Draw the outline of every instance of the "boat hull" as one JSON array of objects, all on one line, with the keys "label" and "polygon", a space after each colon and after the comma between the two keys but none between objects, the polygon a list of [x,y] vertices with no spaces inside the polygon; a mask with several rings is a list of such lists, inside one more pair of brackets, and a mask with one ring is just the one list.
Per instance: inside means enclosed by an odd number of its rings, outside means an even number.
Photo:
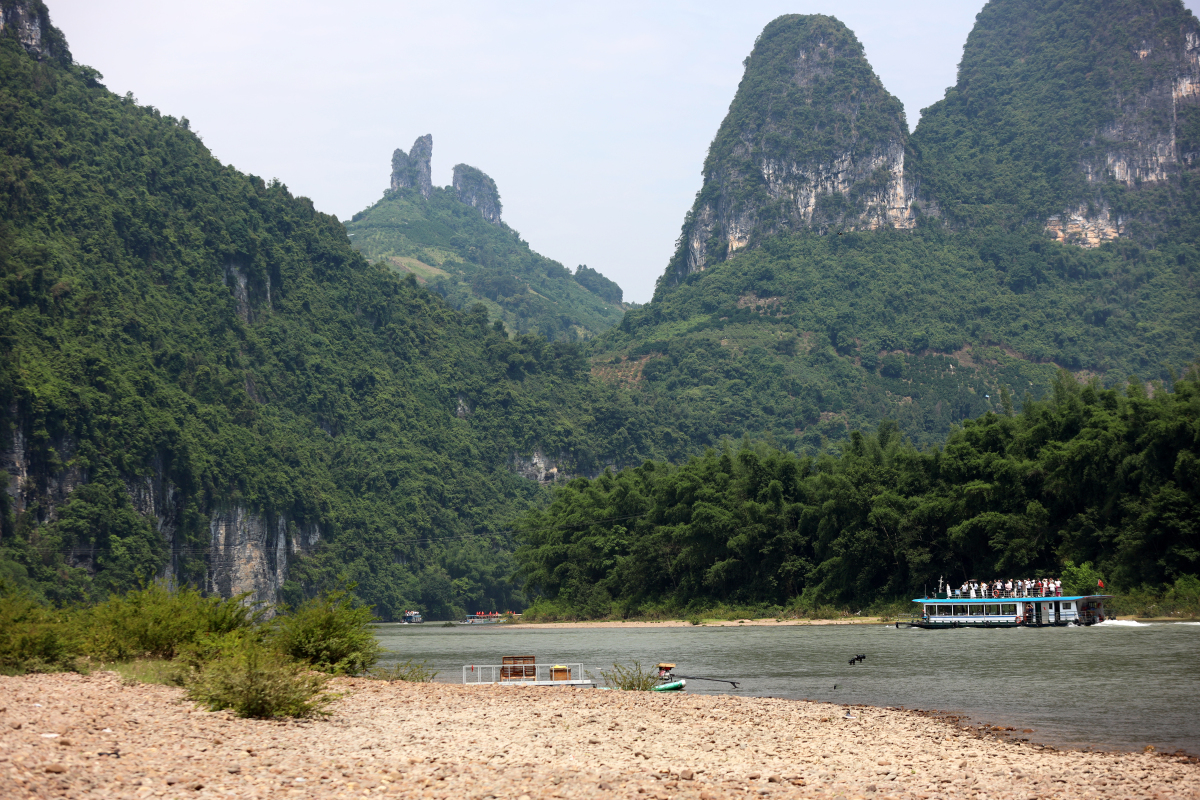
[{"label": "boat hull", "polygon": [[975,622],[971,621],[953,622],[935,622],[916,620],[914,621],[899,621],[895,624],[897,629],[910,628],[935,629],[979,628],[1016,628],[1020,627],[1031,628],[1066,627],[1073,625],[1089,625],[1095,623],[1081,623],[1073,621],[1067,621],[1036,623],[1014,622]]}]

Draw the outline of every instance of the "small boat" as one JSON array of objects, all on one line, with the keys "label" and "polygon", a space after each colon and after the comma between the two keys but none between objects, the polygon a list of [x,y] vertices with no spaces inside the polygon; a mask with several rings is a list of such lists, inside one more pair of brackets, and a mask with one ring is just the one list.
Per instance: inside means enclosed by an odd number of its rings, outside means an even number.
[{"label": "small boat", "polygon": [[421,614],[419,611],[411,610],[409,611],[405,611],[403,617],[403,623],[412,624],[419,624],[424,622]]},{"label": "small boat", "polygon": [[696,680],[726,683],[730,684],[734,689],[738,689],[738,682],[727,679],[717,679],[695,676],[681,676],[674,674],[675,663],[657,663],[659,684],[650,688],[652,691],[667,692],[684,690],[687,684],[687,680]]}]

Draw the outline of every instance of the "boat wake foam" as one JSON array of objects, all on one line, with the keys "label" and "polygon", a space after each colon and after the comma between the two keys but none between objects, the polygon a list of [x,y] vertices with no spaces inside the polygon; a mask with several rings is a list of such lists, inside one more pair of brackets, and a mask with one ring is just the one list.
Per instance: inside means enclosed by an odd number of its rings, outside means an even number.
[{"label": "boat wake foam", "polygon": [[1133,620],[1113,620],[1109,619],[1099,623],[1094,627],[1147,627],[1152,625],[1152,623],[1144,623]]}]

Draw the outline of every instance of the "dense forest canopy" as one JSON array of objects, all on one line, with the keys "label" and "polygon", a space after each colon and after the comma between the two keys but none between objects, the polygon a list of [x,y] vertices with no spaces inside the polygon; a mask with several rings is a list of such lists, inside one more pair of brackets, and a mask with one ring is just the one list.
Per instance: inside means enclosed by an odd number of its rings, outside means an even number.
[{"label": "dense forest canopy", "polygon": [[920,593],[944,579],[956,585],[966,580],[1058,575],[1067,564],[1087,564],[1112,585],[1125,588],[1174,582],[1200,573],[1200,373],[1194,371],[1167,393],[1157,384],[1151,397],[1139,383],[1118,390],[1082,385],[1061,373],[1048,399],[1028,403],[1019,414],[988,413],[956,430],[941,448],[918,450],[887,420],[871,434],[854,433],[840,455],[800,456],[758,442],[712,449],[678,466],[653,461],[594,479],[578,478],[556,489],[551,505],[528,513],[520,526],[523,544],[516,554],[527,592],[545,599],[548,608],[585,616],[628,615],[656,607],[686,612],[724,602],[733,605],[813,606],[829,603],[859,607]]},{"label": "dense forest canopy", "polygon": [[293,600],[346,572],[385,618],[417,606],[436,616],[521,605],[513,588],[504,521],[542,491],[513,468],[538,448],[569,455],[576,469],[596,471],[620,458],[679,455],[633,442],[625,426],[644,431],[635,403],[590,378],[579,346],[532,335],[509,336],[480,305],[456,312],[441,296],[356,254],[341,223],[282,185],[239,173],[214,159],[187,123],[105,90],[98,72],[63,61],[37,60],[8,35],[0,38],[0,348],[0,428],[4,429],[5,484],[0,532],[0,575],[60,602],[96,597],[165,574],[211,589],[234,566],[214,548],[216,519],[237,509],[285,532],[291,570],[282,595]]}]

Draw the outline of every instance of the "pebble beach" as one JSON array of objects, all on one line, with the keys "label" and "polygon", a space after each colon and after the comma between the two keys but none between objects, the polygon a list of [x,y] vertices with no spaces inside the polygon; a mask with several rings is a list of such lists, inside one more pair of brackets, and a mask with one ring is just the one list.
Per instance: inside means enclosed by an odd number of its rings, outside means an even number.
[{"label": "pebble beach", "polygon": [[1061,751],[1037,745],[1035,731],[982,728],[917,711],[775,699],[534,687],[466,686],[339,679],[330,684],[341,695],[324,718],[306,721],[259,721],[196,709],[177,688],[124,682],[113,672],[0,677],[0,798],[288,797],[339,798],[370,797],[508,799],[611,797],[705,800],[753,797],[845,799],[962,798],[1029,800],[1036,798],[1200,798],[1200,762],[1184,754]]}]

